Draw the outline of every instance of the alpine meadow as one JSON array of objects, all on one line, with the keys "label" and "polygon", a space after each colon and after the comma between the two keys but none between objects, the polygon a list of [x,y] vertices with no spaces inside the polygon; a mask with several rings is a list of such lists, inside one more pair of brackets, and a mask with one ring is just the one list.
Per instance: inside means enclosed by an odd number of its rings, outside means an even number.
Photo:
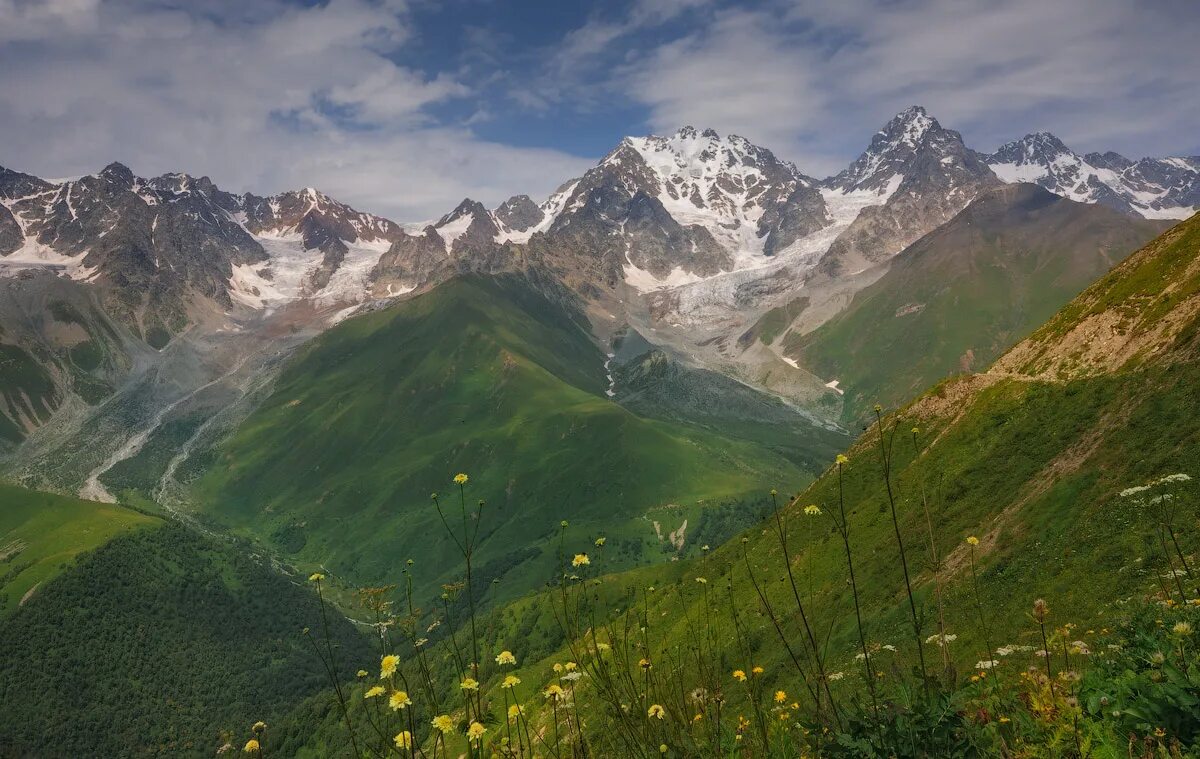
[{"label": "alpine meadow", "polygon": [[422,1],[362,0],[0,0],[0,758],[200,757],[398,759],[1200,759],[1200,79],[1200,8],[1177,0],[815,1],[805,0]]}]

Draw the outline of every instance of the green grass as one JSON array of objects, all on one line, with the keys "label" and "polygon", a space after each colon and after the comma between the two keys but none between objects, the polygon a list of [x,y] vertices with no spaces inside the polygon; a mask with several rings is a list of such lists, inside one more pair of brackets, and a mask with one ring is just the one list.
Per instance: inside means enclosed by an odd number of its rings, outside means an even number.
[{"label": "green grass", "polygon": [[[1179,325],[1175,349],[1151,362],[1072,382],[960,379],[942,382],[909,407],[887,417],[887,428],[897,430],[892,449],[896,507],[924,639],[937,632],[937,612],[929,533],[941,559],[946,630],[958,638],[951,647],[956,688],[985,655],[985,633],[994,647],[1016,644],[1042,648],[1039,634],[1028,613],[1035,598],[1049,601],[1051,626],[1075,625],[1070,635],[1102,650],[1105,629],[1127,623],[1126,605],[1157,596],[1167,564],[1150,518],[1119,492],[1178,471],[1200,478],[1200,363],[1190,340],[1197,334],[1194,322]],[[664,669],[669,699],[706,683],[690,657],[698,630],[710,630],[717,643],[709,659],[734,708],[747,709],[727,675],[733,668],[765,667],[763,688],[801,692],[799,677],[751,585],[747,566],[752,567],[790,643],[802,648],[805,634],[787,580],[781,548],[770,519],[700,558],[623,571],[599,551],[583,580],[600,579],[584,594],[601,619],[637,610],[633,639],[642,641],[637,625],[646,626],[646,649],[637,648],[627,665],[641,682],[635,659],[645,651]],[[898,681],[917,664],[920,648],[932,673],[942,670],[938,648],[915,641],[874,427],[851,450],[842,480],[833,468],[804,491],[783,514],[800,593],[831,670],[846,673],[834,690],[845,701],[863,697],[854,614],[842,543],[824,516],[805,516],[802,507],[815,503],[828,515],[843,492],[851,526],[856,575],[868,642],[895,646],[896,653],[879,654],[875,664],[886,672],[881,687],[903,704],[909,697]],[[521,659],[531,707],[541,702],[535,690],[556,679],[548,665],[569,658],[549,593],[496,609],[485,621],[486,650],[511,648]],[[1194,571],[1200,546],[1200,493],[1195,480],[1178,492],[1180,541]],[[1018,651],[1002,659],[998,672],[1010,682],[1039,659]],[[967,536],[978,535],[979,601],[984,617],[981,623],[972,586]],[[751,656],[743,655],[728,611],[731,600],[741,615]],[[569,528],[564,553],[588,549],[593,534]],[[584,716],[611,728],[594,693]],[[1114,729],[1115,742],[1096,756],[1122,755],[1125,735]],[[715,601],[716,614],[704,605],[705,589]],[[593,747],[606,744],[602,727]],[[920,428],[914,444],[909,429]]]},{"label": "green grass", "polygon": [[628,541],[627,563],[664,558],[651,523],[658,519],[663,535],[697,519],[702,508],[763,489],[769,480],[798,485],[810,478],[787,459],[756,444],[690,426],[642,419],[604,397],[603,355],[581,324],[581,317],[533,292],[521,280],[458,279],[411,301],[343,323],[315,340],[283,371],[273,393],[218,452],[209,474],[199,482],[195,492],[206,513],[246,535],[255,535],[303,566],[319,564],[355,583],[394,583],[406,559],[413,558],[433,588],[458,576],[458,558],[429,501],[434,490],[454,505],[451,478],[460,471],[471,475],[471,492],[487,497],[486,542],[476,563],[496,598],[510,598],[540,585],[550,573],[554,552],[545,542],[563,520]]},{"label": "green grass", "polygon": [[1161,223],[1129,219],[1110,209],[1071,203],[1035,187],[1008,187],[971,205],[950,223],[917,242],[896,259],[887,275],[857,295],[849,308],[809,335],[787,337],[786,348],[821,376],[838,379],[845,392],[845,418],[853,423],[878,402],[894,407],[946,376],[983,370],[1007,348],[1036,329],[1085,288],[1161,229]]},{"label": "green grass", "polygon": [[1150,331],[1175,307],[1200,293],[1200,267],[1196,267],[1196,251],[1200,249],[1200,217],[1193,216],[1153,241],[1093,285],[1031,335],[1030,342],[1037,350],[1036,356],[1026,363],[1023,370],[1034,370],[1042,361],[1042,354],[1056,347],[1059,340],[1086,318],[1108,311],[1120,316],[1120,327],[1127,335]]},{"label": "green grass", "polygon": [[0,612],[0,616],[11,614],[26,594],[58,575],[80,554],[103,545],[117,535],[159,524],[160,520],[120,506],[92,502],[27,490],[16,486],[0,483]]},{"label": "green grass", "polygon": [[59,402],[59,395],[52,378],[44,366],[38,363],[30,353],[15,345],[0,344],[0,438],[16,444],[25,438],[25,430],[17,424],[17,420],[41,422],[47,419]]},{"label": "green grass", "polygon": [[[261,719],[271,725],[297,705],[327,687],[325,673],[301,630],[310,625],[322,637],[317,598],[307,584],[281,574],[250,554],[245,544],[207,538],[177,524],[161,524],[157,528],[129,530],[81,556],[12,615],[0,619],[0,756],[166,756],[211,757],[229,740],[239,754],[252,723]],[[350,623],[335,614],[329,621],[342,678],[349,679],[358,667],[371,664],[365,638]]]}]

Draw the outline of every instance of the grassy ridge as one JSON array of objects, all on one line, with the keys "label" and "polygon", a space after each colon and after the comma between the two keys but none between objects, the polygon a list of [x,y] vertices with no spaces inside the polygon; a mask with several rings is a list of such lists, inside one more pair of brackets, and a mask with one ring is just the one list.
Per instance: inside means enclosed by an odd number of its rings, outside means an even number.
[{"label": "grassy ridge", "polygon": [[77,555],[101,546],[117,535],[161,523],[157,519],[123,507],[27,490],[16,486],[0,483],[0,618],[15,610],[23,597],[64,570]]},{"label": "grassy ridge", "polygon": [[428,502],[428,492],[447,491],[453,474],[465,470],[488,500],[487,539],[477,566],[502,598],[541,585],[554,557],[543,541],[564,517],[591,531],[605,530],[624,546],[624,565],[662,556],[667,534],[695,521],[704,506],[761,489],[766,481],[804,482],[808,477],[785,458],[753,443],[726,439],[711,431],[641,418],[604,397],[604,357],[573,313],[533,292],[520,280],[459,279],[401,305],[345,322],[314,341],[282,374],[273,393],[220,451],[211,472],[197,486],[198,499],[216,518],[250,535],[269,536],[274,548],[302,563],[319,563],[360,583],[393,581],[406,558],[434,573],[433,587],[454,577],[453,549]]},{"label": "grassy ridge", "polygon": [[[1029,610],[1035,597],[1048,599],[1052,640],[1080,640],[1094,655],[1075,654],[1075,668],[1104,670],[1110,643],[1142,652],[1108,670],[1111,680],[1090,681],[1085,740],[1098,741],[1093,756],[1126,756],[1129,729],[1150,741],[1193,740],[1196,725],[1186,717],[1196,691],[1181,675],[1159,688],[1148,652],[1193,634],[1171,631],[1172,620],[1196,615],[1189,605],[1176,614],[1152,599],[1180,598],[1170,572],[1181,566],[1158,539],[1156,520],[1120,491],[1179,472],[1194,476],[1175,490],[1180,546],[1195,571],[1200,540],[1200,430],[1200,317],[1178,306],[1169,310],[1167,348],[1113,370],[1070,381],[1045,381],[999,373],[946,380],[905,408],[885,417],[896,509],[921,629],[914,634],[882,467],[877,425],[852,447],[843,470],[832,468],[782,510],[798,591],[836,684],[830,689],[846,704],[865,699],[844,547],[827,517],[844,498],[850,524],[857,583],[868,643],[879,647],[874,658],[881,690],[902,705],[913,699],[911,671],[922,652],[929,671],[964,689],[950,698],[987,699],[966,677],[992,649],[1022,645],[998,656],[997,672],[1010,685],[1044,664],[1032,651],[1044,645]],[[694,705],[687,694],[697,687],[724,691],[728,713],[750,713],[747,687],[730,677],[732,670],[763,666],[761,690],[802,694],[801,681],[753,585],[757,582],[790,645],[801,650],[806,635],[784,568],[787,564],[771,519],[702,558],[621,572],[591,543],[592,533],[572,527],[565,534],[565,553],[589,550],[593,557],[576,592],[601,620],[633,618],[633,646],[621,664],[633,673],[627,698],[642,700],[639,655],[654,663],[661,685],[654,695],[673,710],[667,723],[635,721],[634,730],[646,730],[644,755],[654,756],[660,735],[669,752],[680,751]],[[512,649],[521,661],[522,697],[541,726],[549,717],[540,690],[560,677],[549,665],[578,657],[563,647],[553,592],[495,610],[485,624],[486,650]],[[972,711],[968,719],[1024,756],[1071,755],[1071,721],[1060,702],[1044,720],[1019,700],[989,705],[1015,717],[1011,728]],[[1194,271],[1200,248],[1180,252],[1200,224],[1196,218],[1132,258],[1127,270]],[[1135,322],[1162,318],[1160,304],[1186,278],[1162,277],[1158,288],[1139,288],[1135,304],[1123,297],[1115,306]],[[593,750],[622,750],[608,730],[620,723],[593,694],[578,696],[586,720],[600,726],[590,738]],[[956,637],[943,660],[941,648],[924,640],[938,632],[939,605],[947,633]],[[1099,699],[1129,686],[1119,705],[1129,712],[1116,714]],[[492,668],[489,706],[497,716],[503,705]],[[1142,599],[1152,600],[1132,629],[1126,612]],[[1070,317],[1059,317],[1055,335],[1071,333]],[[729,611],[736,608],[744,629],[738,635]],[[1075,302],[1063,314],[1094,313]],[[978,597],[972,586],[972,554],[978,570]],[[943,589],[940,605],[935,593],[935,566]],[[1194,648],[1179,647],[1179,658],[1194,657]],[[1121,288],[1117,274],[1102,290]],[[965,716],[952,704],[944,714]]]},{"label": "grassy ridge", "polygon": [[[260,718],[270,723],[325,687],[325,674],[301,630],[310,625],[321,631],[317,599],[307,587],[270,569],[245,554],[245,546],[214,541],[176,524],[129,531],[90,551],[48,583],[25,605],[0,621],[0,756],[212,756],[229,740],[238,751],[251,724]],[[343,678],[369,661],[365,641],[349,622],[335,615],[330,627]]]},{"label": "grassy ridge", "polygon": [[1133,219],[1105,207],[1084,205],[1060,198],[1034,185],[1012,185],[980,197],[946,225],[918,241],[895,260],[887,274],[857,295],[849,308],[809,335],[787,337],[786,350],[822,376],[839,379],[845,392],[845,417],[857,421],[877,402],[893,405],[906,401],[946,376],[977,371],[987,366],[1005,350],[1038,327],[1075,296],[1163,228],[1162,222]]}]

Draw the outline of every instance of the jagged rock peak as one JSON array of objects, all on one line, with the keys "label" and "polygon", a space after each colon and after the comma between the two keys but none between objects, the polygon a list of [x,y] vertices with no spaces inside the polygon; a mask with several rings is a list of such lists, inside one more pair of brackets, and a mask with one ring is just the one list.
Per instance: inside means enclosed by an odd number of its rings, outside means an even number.
[{"label": "jagged rock peak", "polygon": [[118,185],[125,187],[131,187],[134,181],[135,176],[131,170],[123,164],[118,162],[112,162],[103,169],[98,176],[103,179]]},{"label": "jagged rock peak", "polygon": [[434,226],[439,227],[462,218],[469,215],[486,215],[487,211],[483,204],[470,198],[464,198],[451,212],[443,216]]},{"label": "jagged rock peak", "polygon": [[977,156],[965,146],[959,133],[945,128],[921,106],[914,105],[898,113],[874,134],[868,148],[845,170],[823,182],[826,186],[846,192],[861,189],[882,192],[896,182],[914,171],[929,171],[931,166],[917,167],[917,163],[941,162],[948,167],[966,165],[971,173],[979,173]]},{"label": "jagged rock peak", "polygon": [[519,232],[528,230],[540,223],[546,216],[545,211],[541,208],[527,195],[522,194],[511,197],[494,210],[495,219],[509,229]]}]

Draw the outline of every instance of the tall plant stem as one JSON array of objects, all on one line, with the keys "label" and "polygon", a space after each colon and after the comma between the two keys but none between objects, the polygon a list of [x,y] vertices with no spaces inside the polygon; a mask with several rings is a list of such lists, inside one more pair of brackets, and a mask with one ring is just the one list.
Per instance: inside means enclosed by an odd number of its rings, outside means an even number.
[{"label": "tall plant stem", "polygon": [[901,562],[910,609],[916,646],[924,687],[928,691],[928,678],[921,637],[921,628],[916,609],[902,535],[899,526],[895,498],[891,482],[891,463],[883,432],[882,409],[877,405],[875,409],[879,439],[879,447],[890,511]]},{"label": "tall plant stem", "polygon": [[849,536],[849,527],[845,509],[844,498],[843,464],[837,463],[838,477],[839,515],[840,522],[837,526],[842,538],[846,557],[854,604],[857,628],[861,651],[863,655],[866,679],[869,692],[871,698],[873,715],[878,723],[879,713],[875,682],[875,674],[871,665],[869,652],[865,639],[865,632],[861,614],[860,602],[854,569],[851,546]]},{"label": "tall plant stem", "polygon": [[831,709],[836,719],[838,714],[837,708],[828,685],[821,649],[812,631],[805,608],[798,591],[794,577],[786,533],[780,516],[776,491],[772,490],[771,495],[774,512],[774,519],[784,559],[787,574],[793,596],[809,642],[821,681],[825,686]]}]

